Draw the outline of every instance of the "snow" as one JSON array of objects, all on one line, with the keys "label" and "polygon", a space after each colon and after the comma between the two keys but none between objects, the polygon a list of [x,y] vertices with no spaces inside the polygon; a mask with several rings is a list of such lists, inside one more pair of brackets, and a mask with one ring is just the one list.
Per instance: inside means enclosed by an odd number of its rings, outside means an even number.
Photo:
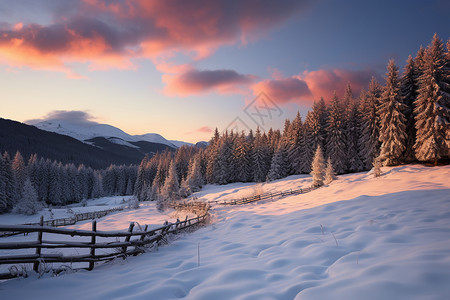
[{"label": "snow", "polygon": [[169,140],[170,143],[176,147],[179,148],[184,145],[189,146],[193,146],[194,144],[187,142],[175,140]]},{"label": "snow", "polygon": [[[370,172],[342,175],[330,184],[308,193],[241,206],[214,206],[211,224],[173,241],[168,245],[142,255],[99,266],[90,272],[85,271],[53,277],[16,279],[0,283],[1,299],[46,299],[66,297],[77,299],[342,299],[447,299],[450,292],[450,184],[450,166],[434,167],[408,165],[382,169],[382,176],[375,178]],[[291,176],[284,179],[264,184],[237,183],[224,186],[207,185],[197,196],[204,201],[223,200],[259,192],[293,189],[311,184],[311,176]],[[106,217],[99,220],[99,225],[111,230],[124,227],[129,215],[125,212],[111,215],[109,225]],[[141,207],[132,217],[145,218],[145,214],[140,214]]]},{"label": "snow", "polygon": [[144,141],[163,144],[171,147],[175,147],[182,142],[175,141],[176,145],[159,134],[155,133],[149,133],[141,135],[131,135],[114,126],[92,122],[81,123],[74,123],[69,121],[53,119],[31,124],[32,125],[40,129],[72,137],[83,142],[96,137],[104,137],[110,140],[111,142],[135,148],[137,147],[125,142],[133,142]]}]

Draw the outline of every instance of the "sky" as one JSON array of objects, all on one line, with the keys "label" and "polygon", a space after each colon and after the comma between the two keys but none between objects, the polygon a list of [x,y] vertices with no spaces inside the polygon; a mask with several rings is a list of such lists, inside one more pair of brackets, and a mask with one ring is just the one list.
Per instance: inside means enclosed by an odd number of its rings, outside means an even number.
[{"label": "sky", "polygon": [[78,122],[111,124],[130,134],[159,133],[168,139],[195,142],[209,139],[216,127],[221,131],[278,128],[282,129],[286,118],[292,119],[299,110],[303,118],[314,102],[322,97],[328,102],[335,90],[340,97],[349,82],[356,97],[362,88],[366,88],[373,75],[383,84],[387,62],[392,57],[402,69],[409,54],[414,57],[420,46],[429,44],[435,32],[446,42],[450,36],[450,2],[442,0],[386,0],[372,1],[350,0],[299,0],[295,1],[257,0],[190,1],[178,0],[79,0],[75,1],[43,0],[0,0],[0,117],[25,122],[58,118],[70,121],[75,115]]}]

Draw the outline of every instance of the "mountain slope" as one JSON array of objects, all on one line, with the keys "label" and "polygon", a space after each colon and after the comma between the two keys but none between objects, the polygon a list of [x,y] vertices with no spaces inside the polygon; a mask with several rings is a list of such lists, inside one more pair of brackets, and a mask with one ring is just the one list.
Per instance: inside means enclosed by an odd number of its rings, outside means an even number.
[{"label": "mountain slope", "polygon": [[140,162],[146,153],[150,153],[164,150],[166,148],[173,151],[173,148],[159,144],[152,144],[148,142],[141,146],[135,145],[134,146],[139,148],[134,148],[109,141],[105,138],[95,139],[90,143],[98,143],[102,146],[96,147],[82,142],[72,137],[47,131],[15,121],[0,118],[0,150],[2,154],[5,150],[13,157],[16,151],[20,151],[23,157],[27,160],[31,154],[36,154],[40,157],[48,158],[66,163],[83,164],[96,168],[105,168],[112,164],[136,164]]},{"label": "mountain slope", "polygon": [[155,133],[149,133],[141,135],[131,135],[116,127],[106,124],[100,124],[92,122],[88,122],[81,124],[74,124],[74,123],[62,120],[48,120],[40,122],[34,124],[30,124],[40,129],[57,133],[70,136],[83,142],[91,140],[98,137],[102,137],[108,139],[113,143],[118,143],[120,144],[143,141],[155,144],[162,144],[173,148],[177,148],[180,146],[174,144],[163,137],[159,134]]},{"label": "mountain slope", "polygon": [[[185,235],[158,249],[135,257],[129,257],[125,262],[96,267],[92,272],[80,272],[58,276],[44,275],[41,279],[36,275],[0,283],[4,299],[29,299],[36,295],[43,299],[59,298],[69,295],[75,299],[108,299],[112,297],[134,299],[362,299],[447,299],[450,292],[450,197],[450,166],[430,168],[418,164],[394,167],[384,167],[382,177],[374,178],[370,172],[342,175],[332,183],[308,193],[239,206],[214,206],[210,224],[192,233]],[[311,185],[311,176],[303,175],[290,177],[265,184],[237,183],[220,186],[207,184],[200,193],[200,200],[222,200],[251,195],[258,191],[267,192],[292,189]],[[126,230],[130,220],[148,223],[155,219],[146,219],[150,208],[156,211],[155,202],[137,210],[129,210],[106,216],[97,222],[102,230]],[[90,224],[80,223],[70,228],[90,230]],[[25,237],[16,236],[14,242],[24,241]]]}]

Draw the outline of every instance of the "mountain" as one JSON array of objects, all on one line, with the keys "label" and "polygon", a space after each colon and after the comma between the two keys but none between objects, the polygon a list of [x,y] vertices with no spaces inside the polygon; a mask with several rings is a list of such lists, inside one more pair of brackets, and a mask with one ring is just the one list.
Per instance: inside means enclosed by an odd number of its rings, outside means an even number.
[{"label": "mountain", "polygon": [[[154,143],[137,139],[131,142],[123,140],[122,137],[127,139],[127,134],[120,130],[112,126],[107,125],[101,126],[94,126],[94,130],[75,131],[80,128],[71,127],[66,124],[56,123],[48,123],[42,127],[57,129],[62,132],[67,133],[64,135],[49,131],[39,129],[39,128],[14,121],[0,118],[0,153],[6,151],[13,157],[16,151],[20,151],[23,157],[27,160],[31,154],[36,154],[40,157],[48,158],[66,163],[83,164],[96,168],[105,168],[112,164],[138,164],[146,154],[150,154],[167,149],[171,151],[175,150],[175,147],[160,143]],[[93,132],[105,134],[116,135],[107,137],[97,136]],[[83,142],[67,134],[81,138],[86,138]]]},{"label": "mountain", "polygon": [[83,142],[90,140],[97,137],[103,137],[110,140],[111,142],[124,145],[131,147],[133,147],[126,143],[143,141],[152,143],[163,144],[173,148],[179,148],[170,141],[169,141],[157,133],[149,133],[141,135],[131,135],[114,126],[92,122],[88,122],[77,124],[62,120],[47,120],[41,122],[29,124],[40,129],[57,133],[70,136]]}]

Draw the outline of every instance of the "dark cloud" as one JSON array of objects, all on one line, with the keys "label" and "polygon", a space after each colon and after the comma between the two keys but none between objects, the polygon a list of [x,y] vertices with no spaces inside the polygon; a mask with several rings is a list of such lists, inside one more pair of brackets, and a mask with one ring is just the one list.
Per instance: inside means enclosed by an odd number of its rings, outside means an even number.
[{"label": "dark cloud", "polygon": [[71,124],[85,126],[99,124],[93,120],[96,120],[92,115],[87,112],[83,111],[74,111],[56,110],[50,112],[42,118],[29,120],[25,121],[25,123],[32,125],[45,121],[58,120],[65,121]]},{"label": "dark cloud", "polygon": [[239,73],[233,70],[198,70],[192,69],[179,75],[170,76],[166,77],[166,84],[167,82],[166,91],[170,94],[174,94],[183,95],[200,93],[214,89],[216,91],[225,93],[231,90],[236,92],[239,87],[247,86],[256,80],[256,76],[239,74]]}]

